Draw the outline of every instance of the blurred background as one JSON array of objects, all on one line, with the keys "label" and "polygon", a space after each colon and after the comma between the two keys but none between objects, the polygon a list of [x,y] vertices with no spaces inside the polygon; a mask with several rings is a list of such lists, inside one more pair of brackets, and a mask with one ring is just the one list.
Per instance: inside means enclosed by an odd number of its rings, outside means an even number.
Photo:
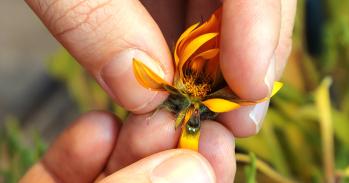
[{"label": "blurred background", "polygon": [[[273,99],[261,131],[257,136],[237,140],[237,158],[238,170],[235,182],[337,182],[342,183],[349,182],[349,0],[299,0],[293,40],[293,50],[282,80],[286,85]],[[17,181],[30,166],[41,157],[47,147],[57,135],[75,118],[83,112],[94,109],[105,109],[113,111],[121,118],[126,118],[127,112],[113,103],[99,87],[79,66],[69,54],[56,42],[29,8],[23,1],[2,0],[0,4],[0,156],[0,182],[12,183]]]}]

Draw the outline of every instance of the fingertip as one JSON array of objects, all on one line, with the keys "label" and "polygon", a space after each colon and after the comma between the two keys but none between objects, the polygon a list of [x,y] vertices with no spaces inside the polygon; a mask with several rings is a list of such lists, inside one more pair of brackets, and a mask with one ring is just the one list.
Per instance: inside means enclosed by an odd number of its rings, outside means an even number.
[{"label": "fingertip", "polygon": [[155,153],[166,150],[171,149],[176,147],[180,133],[179,129],[176,130],[174,125],[175,123],[173,114],[165,110],[158,110],[157,112],[140,115],[133,114],[125,121],[120,134],[119,139],[116,145],[113,153],[107,166],[107,174],[118,170],[140,159]]},{"label": "fingertip", "polygon": [[117,53],[111,57],[109,61],[102,67],[100,74],[98,74],[97,79],[102,86],[116,102],[129,111],[139,114],[144,114],[153,110],[159,105],[167,98],[168,94],[165,92],[153,91],[144,87],[138,82],[136,78],[133,70],[132,63],[134,58],[142,62],[146,65],[159,76],[170,83],[172,82],[173,70],[170,64],[158,61],[147,54],[143,51],[136,49],[127,49]]},{"label": "fingertip", "polygon": [[119,120],[113,115],[106,112],[95,111],[84,114],[80,117],[66,130],[61,134],[49,149],[43,158],[43,163],[49,171],[63,181],[68,182],[89,182],[93,180],[103,168],[113,148],[120,125]]},{"label": "fingertip", "polygon": [[[57,1],[49,2],[46,0],[40,0],[32,1],[28,0],[27,2],[41,19],[55,37],[84,68],[96,78],[99,83],[113,98],[117,102],[130,111],[143,114],[152,111],[166,98],[166,94],[150,91],[140,86],[134,78],[131,67],[132,63],[132,57],[140,56],[143,51],[143,57],[149,57],[149,60],[155,60],[161,65],[165,72],[165,78],[169,83],[172,81],[173,69],[170,52],[161,31],[156,23],[144,7],[139,1],[108,1],[104,0],[86,1]],[[132,51],[133,50],[138,50],[138,52]]]},{"label": "fingertip", "polygon": [[214,183],[216,178],[211,166],[207,160],[202,156],[198,153],[191,151],[183,151],[182,153],[167,159],[153,169],[150,175],[150,179],[154,182],[161,182],[178,183],[176,182],[187,183],[197,182],[204,183]]},{"label": "fingertip", "polygon": [[133,183],[134,182],[145,183],[155,182],[159,182],[178,183],[176,182],[187,183],[197,182],[204,183],[212,183],[216,182],[214,172],[210,164],[203,156],[196,152],[188,150],[180,149],[174,149],[157,153],[140,160],[110,175],[101,181],[104,183],[109,182],[128,183],[131,179]]},{"label": "fingertip", "polygon": [[19,182],[22,183],[32,183],[41,182],[50,183],[54,183],[58,181],[45,167],[40,161],[39,163],[37,163],[29,169],[27,173],[21,178]]},{"label": "fingertip", "polygon": [[255,135],[258,133],[262,126],[263,121],[267,111],[269,105],[269,101],[265,101],[267,102],[260,103],[256,105],[252,106],[240,107],[242,108],[225,113],[220,114],[217,119],[220,122],[225,126],[233,133],[235,137],[247,137]]},{"label": "fingertip", "polygon": [[202,124],[201,131],[199,148],[199,152],[209,161],[213,168],[217,178],[217,182],[226,183],[233,182],[236,170],[235,153],[235,145],[234,136],[222,125],[216,122],[212,121],[204,121]]}]

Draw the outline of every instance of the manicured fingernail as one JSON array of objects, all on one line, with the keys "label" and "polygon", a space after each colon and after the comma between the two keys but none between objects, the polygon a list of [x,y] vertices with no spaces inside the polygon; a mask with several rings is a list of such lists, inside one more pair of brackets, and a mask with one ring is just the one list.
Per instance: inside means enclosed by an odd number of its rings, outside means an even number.
[{"label": "manicured fingernail", "polygon": [[275,80],[275,55],[273,55],[271,59],[265,76],[264,81],[268,88],[268,95],[270,95],[273,87],[273,84]]},{"label": "manicured fingernail", "polygon": [[259,132],[260,128],[261,130],[262,123],[266,114],[269,104],[269,100],[264,102],[256,104],[252,109],[249,114],[250,119],[255,123],[256,127],[256,132]]},{"label": "manicured fingernail", "polygon": [[138,60],[142,62],[146,65],[161,77],[164,78],[165,74],[158,62],[157,62],[145,53],[137,49],[128,49],[118,53],[113,57],[111,59],[102,69],[101,73],[101,77],[108,89],[111,94],[120,105],[131,111],[136,111],[140,110],[148,105],[148,103],[152,101],[157,94],[157,92],[151,91],[145,88],[139,84],[134,75],[132,66],[133,58],[137,58]]},{"label": "manicured fingernail", "polygon": [[204,162],[201,158],[188,154],[181,154],[172,157],[166,160],[156,167],[151,174],[150,178],[152,183],[195,183],[193,182],[202,183],[214,183],[215,181],[213,171],[211,167],[209,167],[208,162]]}]

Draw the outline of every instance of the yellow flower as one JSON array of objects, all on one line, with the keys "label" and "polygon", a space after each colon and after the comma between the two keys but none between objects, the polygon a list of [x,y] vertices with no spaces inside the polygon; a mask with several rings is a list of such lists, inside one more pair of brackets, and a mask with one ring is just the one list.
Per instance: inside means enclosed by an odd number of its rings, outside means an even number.
[{"label": "yellow flower", "polygon": [[[230,90],[227,85],[222,76],[219,64],[219,38],[221,19],[221,9],[218,9],[210,18],[208,21],[201,24],[198,23],[191,26],[181,35],[177,41],[174,52],[175,70],[174,84],[172,85],[161,78],[145,65],[134,57],[133,61],[133,65],[135,76],[139,83],[143,86],[151,90],[166,91],[170,93],[168,99],[161,105],[177,115],[175,127],[182,126],[182,132],[179,143],[179,148],[186,148],[198,151],[198,147],[200,132],[200,126],[201,120],[214,119],[218,113],[227,112],[238,108],[245,105],[252,105],[269,99],[271,96],[257,101],[249,101],[241,99]],[[272,96],[283,86],[281,83],[275,81]]]}]

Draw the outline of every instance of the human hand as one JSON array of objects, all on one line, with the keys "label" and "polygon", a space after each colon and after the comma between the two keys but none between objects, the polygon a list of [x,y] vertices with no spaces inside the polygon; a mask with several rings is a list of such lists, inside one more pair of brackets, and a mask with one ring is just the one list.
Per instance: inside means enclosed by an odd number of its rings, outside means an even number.
[{"label": "human hand", "polygon": [[[135,0],[125,1],[118,0],[112,1],[95,0],[91,1],[68,1],[28,0],[27,2],[38,15],[56,38],[60,41],[85,69],[89,71],[115,101],[134,113],[123,126],[118,138],[122,143],[116,143],[109,162],[106,166],[106,172],[111,173],[140,159],[158,152],[176,147],[179,134],[173,127],[173,116],[165,111],[160,111],[152,115],[147,113],[152,111],[165,100],[167,94],[150,91],[139,85],[134,76],[131,66],[133,57],[137,57],[169,82],[173,79],[173,69],[171,57],[164,38],[153,19],[145,10],[141,3]],[[260,99],[268,96],[273,81],[280,76],[291,47],[291,37],[296,1],[290,1],[261,1],[225,0],[223,4],[223,12],[221,42],[221,67],[225,78],[230,87],[242,98],[251,99]],[[220,115],[216,122],[203,123],[201,134],[199,152],[209,161],[213,168],[218,182],[232,182],[235,171],[234,147],[233,135],[238,137],[252,135],[258,131],[268,105],[267,101],[254,107],[244,107],[237,110]],[[188,15],[184,21],[184,4],[179,1],[158,1],[155,7],[150,5],[156,1],[146,1],[148,9],[164,29],[163,31],[171,45],[184,25],[192,24],[202,17],[208,17],[219,5],[217,1],[190,0],[188,4]]]},{"label": "human hand", "polygon": [[[31,168],[26,175],[22,178],[21,183],[32,183],[41,182],[45,183],[56,182],[100,182],[105,183],[109,182],[126,183],[136,182],[139,183],[162,182],[166,181],[175,183],[182,182],[188,182],[213,183],[215,178],[213,170],[207,160],[198,153],[193,151],[176,149],[161,152],[140,160],[133,164],[115,172],[108,172],[108,169],[104,169],[107,165],[112,163],[116,164],[120,163],[108,158],[113,151],[115,143],[126,148],[129,146],[126,141],[120,141],[122,134],[121,124],[119,120],[111,114],[103,112],[91,112],[82,116],[73,123],[73,125],[63,132],[47,152],[43,159]],[[117,156],[123,156],[124,151],[120,150],[113,153]]]}]

